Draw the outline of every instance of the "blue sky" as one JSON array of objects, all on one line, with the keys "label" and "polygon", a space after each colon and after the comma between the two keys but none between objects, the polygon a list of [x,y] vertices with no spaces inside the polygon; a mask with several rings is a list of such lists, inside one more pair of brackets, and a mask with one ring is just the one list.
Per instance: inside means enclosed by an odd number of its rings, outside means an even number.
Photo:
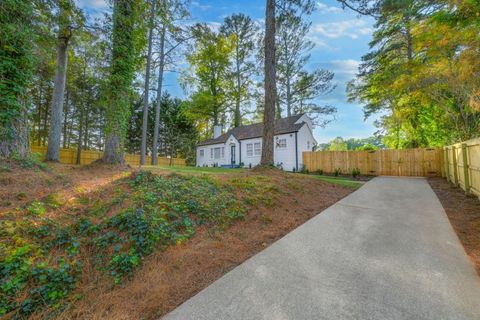
[{"label": "blue sky", "polygon": [[[373,124],[375,118],[371,118],[365,121],[361,106],[355,103],[348,103],[345,92],[345,83],[353,78],[362,55],[367,52],[373,29],[373,20],[366,17],[360,17],[356,14],[348,10],[343,10],[335,0],[322,0],[317,2],[317,9],[311,16],[312,27],[309,37],[315,44],[308,67],[311,69],[320,67],[335,72],[334,78],[337,88],[331,93],[318,99],[320,103],[327,103],[337,107],[338,111],[335,121],[331,123],[325,128],[316,128],[314,133],[318,142],[322,143],[327,142],[338,136],[346,138],[361,138],[371,136],[376,130]],[[265,12],[265,0],[192,0],[190,7],[192,20],[198,22],[206,22],[213,25],[221,23],[225,17],[234,13],[243,13],[249,15],[253,20],[263,21]],[[100,14],[109,10],[105,0],[78,0],[79,5],[89,14],[93,16]],[[165,89],[175,96],[184,97],[183,93],[176,79],[177,74],[173,73],[166,76],[165,83]]]}]

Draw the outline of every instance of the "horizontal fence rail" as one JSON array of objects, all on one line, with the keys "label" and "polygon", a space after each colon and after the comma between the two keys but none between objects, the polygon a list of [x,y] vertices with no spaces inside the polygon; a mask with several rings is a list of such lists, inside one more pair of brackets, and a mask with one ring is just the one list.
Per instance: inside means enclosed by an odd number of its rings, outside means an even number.
[{"label": "horizontal fence rail", "polygon": [[[103,151],[86,150],[82,150],[80,156],[80,164],[83,165],[89,164],[103,157]],[[60,149],[60,163],[69,164],[76,164],[77,156],[77,151],[74,149]],[[165,165],[186,166],[185,159],[177,158],[158,157],[158,165]],[[140,165],[140,155],[130,154],[125,154],[125,162],[130,165],[135,166]],[[31,152],[39,153],[45,156],[47,148],[43,146],[31,146]],[[151,164],[151,156],[146,156],[146,164]]]},{"label": "horizontal fence rail", "polygon": [[343,173],[351,173],[353,169],[358,169],[361,174],[372,175],[403,176],[443,176],[443,153],[442,149],[428,148],[419,148],[415,149],[384,150],[368,151],[327,151],[303,152],[303,162],[307,170],[312,171],[316,171],[321,170],[326,173],[333,173],[338,169]]},{"label": "horizontal fence rail", "polygon": [[445,147],[444,148],[444,165],[445,175],[448,181],[452,182],[453,184],[462,188],[465,192],[474,194],[480,197],[480,138],[469,140]]}]

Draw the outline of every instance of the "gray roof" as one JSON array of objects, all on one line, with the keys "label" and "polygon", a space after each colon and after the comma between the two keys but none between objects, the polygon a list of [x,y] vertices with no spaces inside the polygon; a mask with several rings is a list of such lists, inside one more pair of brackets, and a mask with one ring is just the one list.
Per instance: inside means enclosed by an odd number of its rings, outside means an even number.
[{"label": "gray roof", "polygon": [[[198,146],[210,145],[214,144],[225,143],[231,134],[238,140],[242,140],[254,138],[262,137],[263,133],[263,123],[258,123],[256,124],[248,125],[236,127],[229,130],[225,133],[214,139],[208,139],[200,142],[196,145]],[[296,115],[284,118],[278,119],[275,122],[275,126],[274,135],[284,134],[289,133],[296,132],[303,126],[304,122],[296,124],[295,122],[297,122],[303,114]]]}]

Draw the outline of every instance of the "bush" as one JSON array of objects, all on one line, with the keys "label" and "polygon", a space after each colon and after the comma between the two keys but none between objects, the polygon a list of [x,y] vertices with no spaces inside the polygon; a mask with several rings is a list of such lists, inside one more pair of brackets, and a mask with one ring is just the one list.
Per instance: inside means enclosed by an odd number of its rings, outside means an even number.
[{"label": "bush", "polygon": [[357,168],[353,168],[352,170],[352,174],[353,178],[357,178],[360,174],[360,170]]},{"label": "bush", "polygon": [[30,203],[27,208],[28,213],[32,215],[41,215],[45,214],[46,210],[46,209],[43,203],[39,201],[34,201]]},{"label": "bush", "polygon": [[340,168],[336,168],[334,171],[334,176],[337,177],[341,174],[341,169]]},{"label": "bush", "polygon": [[318,175],[323,175],[323,173],[324,173],[322,169],[318,169],[314,172]]}]

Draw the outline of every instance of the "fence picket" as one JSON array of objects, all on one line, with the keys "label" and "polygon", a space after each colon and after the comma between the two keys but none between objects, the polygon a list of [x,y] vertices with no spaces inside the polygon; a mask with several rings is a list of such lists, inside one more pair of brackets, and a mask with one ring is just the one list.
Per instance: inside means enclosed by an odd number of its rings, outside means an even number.
[{"label": "fence picket", "polygon": [[362,174],[377,175],[404,176],[442,176],[443,159],[444,155],[442,149],[433,149],[420,148],[416,149],[388,150],[364,151],[327,151],[303,152],[304,166],[310,171],[322,170],[326,173],[332,173],[339,167],[343,173],[350,173],[354,168],[358,168]]},{"label": "fence picket", "polygon": [[[99,151],[91,150],[82,150],[80,157],[80,164],[83,165],[89,164],[99,159],[103,156],[103,152]],[[60,163],[71,164],[76,164],[76,150],[72,149],[60,149]],[[158,157],[158,165],[169,165],[184,166],[186,165],[185,160],[180,158],[175,158],[171,159],[166,157]],[[140,163],[140,155],[132,154],[125,154],[125,162],[130,165],[134,166],[138,166]],[[46,155],[46,147],[42,146],[31,146],[31,151],[42,155]],[[146,160],[147,164],[151,163],[151,158],[149,155]]]}]

